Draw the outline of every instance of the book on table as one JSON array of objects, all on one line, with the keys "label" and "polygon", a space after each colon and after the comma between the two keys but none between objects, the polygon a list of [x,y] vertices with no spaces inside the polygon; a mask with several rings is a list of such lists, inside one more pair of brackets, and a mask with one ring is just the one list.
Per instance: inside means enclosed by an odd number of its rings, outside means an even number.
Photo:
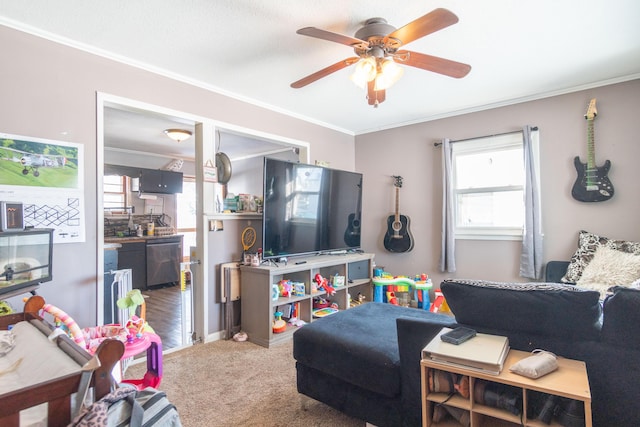
[{"label": "book on table", "polygon": [[426,345],[422,351],[422,358],[447,366],[457,366],[493,375],[499,375],[504,365],[504,361],[510,349],[508,338],[503,336],[478,333],[472,338],[460,344],[453,344],[443,341],[439,336],[452,330],[449,328],[444,328]]}]

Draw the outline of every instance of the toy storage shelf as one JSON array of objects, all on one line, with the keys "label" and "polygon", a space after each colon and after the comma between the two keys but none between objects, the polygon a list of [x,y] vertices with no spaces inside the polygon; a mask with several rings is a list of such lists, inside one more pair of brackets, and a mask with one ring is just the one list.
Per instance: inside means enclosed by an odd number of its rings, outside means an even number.
[{"label": "toy storage shelf", "polygon": [[[592,427],[591,410],[591,398],[585,362],[558,357],[558,370],[537,379],[530,379],[510,372],[508,368],[523,358],[530,356],[530,353],[514,350],[510,350],[501,373],[496,376],[456,366],[440,364],[429,359],[421,359],[422,406],[422,427],[438,427],[460,425],[457,421],[449,417],[437,423],[433,421],[433,412],[436,405],[441,404],[461,409],[469,413],[470,427],[519,426],[541,427],[546,426],[561,426],[553,419],[549,425],[527,416],[528,400],[534,392],[548,394],[583,402],[586,427]],[[521,415],[516,415],[506,410],[481,404],[474,398],[474,392],[482,381],[507,385],[515,387],[521,395]],[[458,394],[449,397],[449,393],[429,392],[428,381],[429,371],[433,369],[468,376],[470,393],[466,399]]]},{"label": "toy storage shelf", "polygon": [[[277,307],[293,303],[298,306],[298,319],[308,323],[314,321],[313,312],[313,298],[319,296],[337,304],[340,311],[350,308],[350,299],[356,299],[359,294],[363,296],[365,301],[373,301],[372,281],[373,254],[357,253],[355,254],[321,255],[291,258],[287,264],[252,266],[245,265],[240,267],[241,296],[241,327],[251,342],[266,347],[289,340],[298,327],[288,324],[285,332],[277,333],[272,332],[272,324]],[[276,300],[272,299],[272,286],[282,280],[305,283],[305,292],[303,296],[280,297]],[[331,297],[321,290],[312,293],[311,289],[316,273],[330,280],[333,275],[345,276],[344,285],[335,287],[336,293]]]}]

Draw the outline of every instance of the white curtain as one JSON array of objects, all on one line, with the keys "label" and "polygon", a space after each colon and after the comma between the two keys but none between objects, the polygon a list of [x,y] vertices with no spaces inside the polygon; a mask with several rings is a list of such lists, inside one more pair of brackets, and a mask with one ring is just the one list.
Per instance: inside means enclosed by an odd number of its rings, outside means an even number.
[{"label": "white curtain", "polygon": [[455,258],[454,209],[452,158],[452,153],[450,139],[446,138],[442,140],[442,165],[443,169],[442,220],[441,253],[439,266],[440,272],[447,272],[452,273],[456,271]]},{"label": "white curtain", "polygon": [[531,127],[528,125],[523,128],[523,149],[524,155],[525,177],[524,200],[525,198],[525,220],[520,265],[520,276],[533,279],[540,279],[542,275],[543,251],[541,221],[541,210],[539,188],[539,183],[534,162],[534,149],[537,145],[538,133],[537,128],[534,132]]}]

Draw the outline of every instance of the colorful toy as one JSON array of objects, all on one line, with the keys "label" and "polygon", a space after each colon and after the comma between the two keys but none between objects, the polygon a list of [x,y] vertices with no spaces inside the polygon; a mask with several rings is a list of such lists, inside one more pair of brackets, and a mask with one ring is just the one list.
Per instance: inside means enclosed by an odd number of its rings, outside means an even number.
[{"label": "colorful toy", "polygon": [[395,292],[408,292],[410,288],[415,286],[415,281],[406,277],[373,277],[374,291],[374,302],[389,302],[384,300],[385,292]]},{"label": "colorful toy", "polygon": [[281,333],[286,331],[286,322],[282,319],[282,315],[283,313],[277,310],[274,314],[275,318],[272,325],[272,329],[273,333]]},{"label": "colorful toy", "polygon": [[395,294],[395,292],[391,291],[387,291],[386,294],[388,303],[394,305],[399,305],[398,300]]},{"label": "colorful toy", "polygon": [[430,310],[431,306],[429,292],[432,287],[431,279],[425,274],[416,275],[413,279],[402,276],[395,277],[383,272],[381,277],[373,277],[374,291],[374,301],[379,302],[385,302],[393,304],[399,304],[398,293],[413,293],[413,299],[419,308]]},{"label": "colorful toy", "polygon": [[292,293],[292,283],[290,280],[284,279],[279,282],[280,297],[290,297]]},{"label": "colorful toy", "polygon": [[125,327],[129,332],[129,340],[132,341],[133,337],[140,338],[144,332],[152,332],[147,330],[147,324],[145,320],[135,315],[134,315],[126,322]]},{"label": "colorful toy", "polygon": [[342,276],[337,274],[331,277],[331,282],[332,286],[336,287],[340,287],[345,285],[345,276]]},{"label": "colorful toy", "polygon": [[87,347],[82,331],[77,324],[74,319],[61,309],[50,304],[45,304],[42,309],[43,312],[51,314],[54,318],[56,323],[61,326],[64,325],[68,334],[81,348],[86,349]]},{"label": "colorful toy", "polygon": [[329,281],[320,274],[318,274],[320,273],[316,274],[314,278],[316,283],[317,283],[317,289],[320,290],[324,290],[329,295],[334,295],[335,293],[335,288],[333,288],[330,284],[329,286]]},{"label": "colorful toy", "polygon": [[133,343],[126,344],[124,353],[121,359],[126,359],[142,352],[146,350],[147,370],[142,379],[125,379],[121,382],[130,384],[134,386],[139,390],[149,387],[157,388],[161,382],[163,374],[162,363],[163,365],[162,348],[162,343],[160,337],[152,333],[144,333],[142,339],[137,340]]},{"label": "colorful toy", "polygon": [[439,289],[434,292],[435,299],[430,311],[434,312],[445,313],[451,313],[450,309],[442,292]]},{"label": "colorful toy", "polygon": [[416,281],[414,293],[415,300],[418,301],[418,307],[429,311],[431,307],[430,300],[429,292],[432,287],[431,279],[427,278],[426,279],[426,275],[422,275],[425,276],[424,280]]},{"label": "colorful toy", "polygon": [[[124,297],[118,299],[116,303],[119,309],[129,309],[130,317],[124,326],[129,330],[130,338],[139,337],[144,332],[154,333],[154,331],[145,319],[145,301],[139,289],[133,289],[127,293]],[[141,306],[140,315],[139,317],[135,314],[138,306]]]},{"label": "colorful toy", "polygon": [[13,309],[10,304],[6,301],[0,301],[0,316],[8,315],[13,313]]},{"label": "colorful toy", "polygon": [[86,327],[82,329],[85,341],[87,344],[87,350],[90,354],[94,354],[100,344],[106,339],[117,339],[124,343],[128,342],[129,332],[126,328],[119,324],[109,324],[111,325],[106,325],[90,327]]},{"label": "colorful toy", "polygon": [[305,284],[302,282],[293,282],[293,294],[296,296],[305,296]]},{"label": "colorful toy", "polygon": [[320,309],[317,309],[313,311],[313,316],[318,318],[325,317],[332,314],[337,313],[339,310],[335,308],[328,307]]},{"label": "colorful toy", "polygon": [[330,306],[330,302],[327,300],[321,297],[316,297],[314,298],[313,299],[313,308],[316,309],[325,308]]}]

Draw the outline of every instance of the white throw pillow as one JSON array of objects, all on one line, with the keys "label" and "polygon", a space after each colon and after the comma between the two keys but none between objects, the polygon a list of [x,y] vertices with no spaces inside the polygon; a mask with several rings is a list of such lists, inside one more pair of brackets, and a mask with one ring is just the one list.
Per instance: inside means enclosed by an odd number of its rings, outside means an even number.
[{"label": "white throw pillow", "polygon": [[602,296],[604,297],[608,288],[615,286],[629,286],[634,282],[640,278],[640,255],[620,251],[604,246],[600,246],[596,250],[592,260],[584,269],[580,278],[576,284],[577,286],[600,291]]},{"label": "white throw pillow", "polygon": [[565,275],[561,280],[564,283],[577,283],[581,276],[583,271],[593,258],[597,249],[603,246],[626,253],[632,253],[636,255],[640,255],[640,242],[635,242],[611,239],[583,230],[579,232],[578,248],[571,259]]}]

